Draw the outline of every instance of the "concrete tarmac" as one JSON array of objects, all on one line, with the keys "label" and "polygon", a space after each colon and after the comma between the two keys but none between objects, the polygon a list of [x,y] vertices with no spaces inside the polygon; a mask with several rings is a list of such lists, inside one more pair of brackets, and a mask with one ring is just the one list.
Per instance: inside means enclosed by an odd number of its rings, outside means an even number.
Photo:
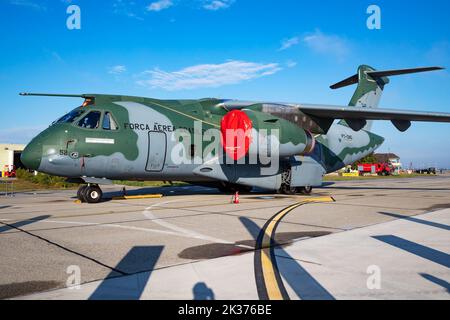
[{"label": "concrete tarmac", "polygon": [[[241,204],[232,204],[230,195],[219,194],[215,189],[192,186],[134,190],[129,193],[164,193],[163,199],[108,200],[96,205],[74,203],[74,191],[45,191],[17,194],[13,197],[0,197],[0,298],[51,299],[257,299],[261,298],[320,299],[449,299],[450,209],[450,175],[417,178],[397,178],[336,182],[315,190],[312,196],[290,196],[262,193],[241,194]],[[268,232],[267,228],[276,215],[291,206],[312,198],[323,199],[331,195],[336,202],[304,203],[292,209],[276,222],[273,241],[268,247],[258,238]],[[104,188],[106,197],[119,195],[120,186]]]}]

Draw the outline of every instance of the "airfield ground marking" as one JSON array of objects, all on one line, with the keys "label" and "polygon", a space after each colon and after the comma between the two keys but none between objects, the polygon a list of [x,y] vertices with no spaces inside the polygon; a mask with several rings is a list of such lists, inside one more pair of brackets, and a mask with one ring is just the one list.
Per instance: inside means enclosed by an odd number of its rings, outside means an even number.
[{"label": "airfield ground marking", "polygon": [[[146,208],[143,212],[144,216],[151,220],[153,222],[161,226],[176,232],[183,234],[192,238],[200,239],[206,241],[215,243],[234,244],[233,242],[202,234],[192,230],[177,226],[163,219],[159,218],[152,214],[151,210],[156,207],[166,204],[182,201],[180,198],[179,200],[175,200],[156,203]],[[238,246],[252,249],[254,248],[250,246],[240,245],[235,245]]]},{"label": "airfield ground marking", "polygon": [[[176,232],[147,228],[138,227],[122,225],[106,223],[107,224],[101,223],[84,222],[76,221],[66,221],[44,220],[27,219],[24,221],[35,221],[39,223],[67,224],[71,225],[88,226],[108,227],[113,228],[123,229],[137,231],[141,231],[146,232],[163,234],[177,236],[181,237],[192,238],[192,236],[185,234],[181,234]],[[2,221],[17,221],[12,219],[0,219],[0,223]]]},{"label": "airfield ground marking", "polygon": [[318,197],[314,198],[309,198],[289,206],[275,214],[272,218],[268,220],[260,232],[257,239],[256,248],[254,259],[255,277],[259,298],[263,300],[288,300],[289,298],[280,275],[275,255],[275,248],[276,244],[275,239],[276,229],[283,218],[294,209],[309,203],[314,203],[331,202],[336,201],[331,197]]}]

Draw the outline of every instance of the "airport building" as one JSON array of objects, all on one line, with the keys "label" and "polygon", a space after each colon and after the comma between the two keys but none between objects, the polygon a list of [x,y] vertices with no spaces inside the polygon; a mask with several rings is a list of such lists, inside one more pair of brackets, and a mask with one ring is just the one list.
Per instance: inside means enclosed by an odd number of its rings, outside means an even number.
[{"label": "airport building", "polygon": [[394,168],[394,170],[397,174],[402,168],[402,164],[400,161],[400,157],[393,153],[375,153],[374,156],[376,159],[378,163],[387,163],[391,164]]},{"label": "airport building", "polygon": [[23,166],[20,160],[21,154],[25,147],[25,145],[19,144],[0,144],[0,172],[6,170],[12,170],[12,168],[22,168]]}]

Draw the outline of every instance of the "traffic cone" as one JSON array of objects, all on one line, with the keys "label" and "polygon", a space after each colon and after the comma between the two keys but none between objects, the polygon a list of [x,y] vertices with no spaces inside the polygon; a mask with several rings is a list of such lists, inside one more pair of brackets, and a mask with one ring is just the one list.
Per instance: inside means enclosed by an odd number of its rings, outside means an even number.
[{"label": "traffic cone", "polygon": [[236,204],[239,204],[239,193],[240,192],[236,191],[234,197],[234,202],[232,203]]}]

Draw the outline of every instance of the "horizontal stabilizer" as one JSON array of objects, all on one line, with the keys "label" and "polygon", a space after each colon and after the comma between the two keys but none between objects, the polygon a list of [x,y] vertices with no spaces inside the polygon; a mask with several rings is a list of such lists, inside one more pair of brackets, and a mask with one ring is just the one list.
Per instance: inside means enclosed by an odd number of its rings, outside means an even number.
[{"label": "horizontal stabilizer", "polygon": [[[419,67],[421,68],[398,69],[393,70],[377,71],[365,71],[365,73],[374,79],[379,78],[393,76],[408,74],[433,71],[445,69],[441,67]],[[352,76],[335,84],[329,87],[332,89],[336,89],[348,86],[354,84],[358,83],[359,79],[358,73]]]},{"label": "horizontal stabilizer", "polygon": [[336,89],[344,87],[358,83],[358,81],[359,79],[357,74],[354,75],[337,83],[329,87],[332,89]]}]

